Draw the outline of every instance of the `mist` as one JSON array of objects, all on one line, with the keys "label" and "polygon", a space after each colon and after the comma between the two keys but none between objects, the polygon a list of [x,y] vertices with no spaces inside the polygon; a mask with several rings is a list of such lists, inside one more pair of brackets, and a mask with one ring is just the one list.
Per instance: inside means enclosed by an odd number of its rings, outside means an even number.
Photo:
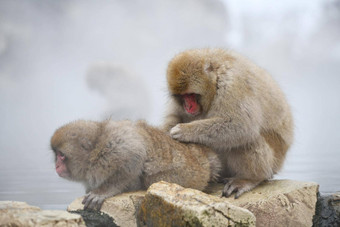
[{"label": "mist", "polygon": [[54,171],[53,156],[49,146],[49,140],[55,130],[62,125],[77,119],[103,120],[109,118],[114,120],[125,119],[144,119],[154,125],[160,125],[168,97],[165,78],[167,63],[177,53],[185,49],[205,47],[224,47],[238,51],[269,71],[282,87],[292,107],[296,127],[294,144],[289,152],[284,170],[276,177],[319,182],[321,192],[332,192],[340,190],[339,166],[340,152],[340,124],[337,118],[340,114],[340,1],[267,1],[208,0],[126,1],[64,1],[42,0],[35,1],[3,0],[0,4],[0,104],[0,200],[18,200],[42,207],[63,209],[76,197],[84,194],[84,190],[80,184],[60,179]]}]

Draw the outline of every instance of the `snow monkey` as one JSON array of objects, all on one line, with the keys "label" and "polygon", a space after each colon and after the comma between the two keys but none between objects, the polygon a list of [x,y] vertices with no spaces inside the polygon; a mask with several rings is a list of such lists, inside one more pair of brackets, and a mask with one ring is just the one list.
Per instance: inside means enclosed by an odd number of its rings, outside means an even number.
[{"label": "snow monkey", "polygon": [[167,74],[168,89],[171,96],[168,111],[164,122],[163,129],[169,132],[171,137],[179,141],[205,145],[213,149],[219,156],[222,163],[222,169],[221,176],[226,184],[221,195],[228,197],[234,192],[236,198],[245,192],[252,189],[264,180],[269,179],[280,170],[285,158],[287,151],[293,141],[293,121],[291,111],[283,93],[277,84],[267,72],[245,58],[234,52],[222,49],[196,49],[182,52],[173,58],[168,65]]},{"label": "snow monkey", "polygon": [[162,180],[195,189],[202,190],[207,186],[209,181],[214,181],[218,176],[221,166],[219,159],[213,151],[205,146],[193,144],[184,144],[174,140],[168,135],[159,129],[149,126],[143,121],[134,122],[128,121],[106,121],[100,122],[80,120],[65,125],[56,130],[51,139],[51,147],[55,156],[55,168],[59,176],[71,180],[81,182],[85,185],[87,195],[83,199],[84,209],[99,209],[106,198],[125,192],[147,189],[151,184]]}]

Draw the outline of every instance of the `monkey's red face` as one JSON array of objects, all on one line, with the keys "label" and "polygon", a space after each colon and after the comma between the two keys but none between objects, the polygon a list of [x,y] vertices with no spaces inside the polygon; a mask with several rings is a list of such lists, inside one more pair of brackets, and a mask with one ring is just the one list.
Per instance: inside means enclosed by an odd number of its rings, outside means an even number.
[{"label": "monkey's red face", "polygon": [[191,94],[185,94],[181,95],[183,102],[183,107],[188,114],[195,116],[201,113],[201,109],[200,105],[198,101],[199,97],[199,95],[194,93],[189,93]]},{"label": "monkey's red face", "polygon": [[56,151],[55,153],[56,155],[56,160],[55,165],[56,171],[59,176],[64,178],[68,178],[70,177],[70,173],[67,168],[66,163],[66,159],[67,159],[65,155],[61,152],[60,151]]}]

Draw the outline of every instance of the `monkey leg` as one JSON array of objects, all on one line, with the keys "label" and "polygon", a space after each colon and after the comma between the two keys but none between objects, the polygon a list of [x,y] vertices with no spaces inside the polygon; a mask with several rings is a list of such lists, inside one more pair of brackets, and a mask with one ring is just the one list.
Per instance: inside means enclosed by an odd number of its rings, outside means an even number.
[{"label": "monkey leg", "polygon": [[222,196],[228,197],[235,192],[235,198],[237,198],[244,193],[254,188],[263,181],[272,178],[273,174],[274,158],[274,154],[271,148],[262,137],[256,143],[242,148],[233,149],[227,152],[225,159],[227,166],[227,168],[231,170],[233,176],[224,179],[225,186],[222,192]]},{"label": "monkey leg", "polygon": [[102,205],[106,198],[108,198],[129,190],[131,187],[131,182],[136,182],[129,178],[124,179],[120,179],[116,177],[112,177],[109,179],[107,179],[107,181],[98,187],[94,189],[89,191],[85,196],[82,202],[83,205],[84,203],[84,209],[100,210]]}]

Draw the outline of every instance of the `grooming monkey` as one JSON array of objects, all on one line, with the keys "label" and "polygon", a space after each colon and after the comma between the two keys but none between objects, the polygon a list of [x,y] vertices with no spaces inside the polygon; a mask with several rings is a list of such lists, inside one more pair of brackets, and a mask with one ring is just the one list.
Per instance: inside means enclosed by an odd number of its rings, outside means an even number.
[{"label": "grooming monkey", "polygon": [[250,190],[263,181],[270,178],[279,171],[284,161],[287,151],[293,141],[293,122],[290,108],[280,88],[268,73],[245,58],[231,51],[220,49],[197,49],[182,52],[173,58],[168,65],[167,74],[168,87],[171,97],[168,110],[163,127],[166,131],[170,132],[171,137],[179,141],[202,144],[214,149],[218,154],[222,163],[222,175],[226,184],[222,195],[229,197],[234,191],[236,198],[246,191]]},{"label": "grooming monkey", "polygon": [[202,190],[207,186],[208,182],[216,179],[221,168],[220,162],[216,154],[207,147],[194,144],[184,144],[174,140],[168,135],[160,130],[150,126],[142,121],[135,122],[127,121],[106,121],[100,122],[79,120],[65,125],[56,130],[51,139],[51,147],[55,155],[55,168],[59,176],[71,180],[81,182],[85,185],[87,195],[83,199],[84,209],[99,209],[106,198],[125,192],[147,189],[151,184],[162,180],[195,189]]}]

